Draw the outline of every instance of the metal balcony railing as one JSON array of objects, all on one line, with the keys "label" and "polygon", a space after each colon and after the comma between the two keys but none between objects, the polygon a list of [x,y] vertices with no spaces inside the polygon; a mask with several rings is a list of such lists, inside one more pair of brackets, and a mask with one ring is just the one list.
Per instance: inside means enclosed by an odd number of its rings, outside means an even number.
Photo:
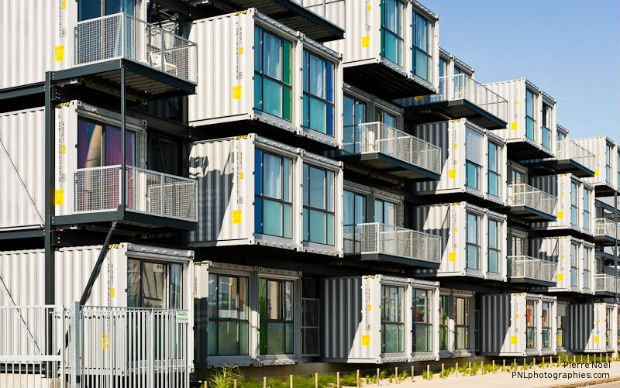
[{"label": "metal balcony railing", "polygon": [[441,260],[440,238],[437,236],[404,228],[380,223],[366,223],[362,224],[358,224],[356,228],[358,236],[360,254],[382,254],[424,261],[432,263],[439,263]]},{"label": "metal balcony railing", "polygon": [[438,174],[441,172],[440,161],[441,149],[432,144],[417,138],[403,131],[391,127],[380,122],[370,122],[351,126],[345,126],[344,131],[344,150],[352,154],[381,153],[410,164],[433,172]]},{"label": "metal balcony railing", "polygon": [[620,237],[620,230],[618,230],[618,223],[604,218],[595,218],[595,224],[594,233],[595,237],[606,237],[612,239],[616,239]]},{"label": "metal balcony railing", "polygon": [[82,65],[122,58],[137,62],[192,83],[197,83],[197,45],[167,29],[144,21],[123,13],[110,15],[78,22],[75,28],[75,38],[74,65]]},{"label": "metal balcony railing", "polygon": [[512,279],[529,279],[547,282],[554,282],[554,274],[557,263],[542,259],[540,259],[528,256],[508,256],[508,277]]},{"label": "metal balcony railing", "polygon": [[597,292],[615,293],[620,291],[620,278],[613,275],[607,274],[594,274],[594,287],[595,285],[594,291]]},{"label": "metal balcony railing", "polygon": [[412,101],[414,105],[423,105],[436,102],[444,101],[467,100],[493,114],[505,122],[508,104],[507,100],[501,96],[475,80],[466,74],[455,74],[457,75],[440,77],[439,82],[438,94],[433,95],[420,98],[416,98]]},{"label": "metal balcony railing", "polygon": [[526,184],[510,184],[508,187],[508,197],[510,206],[526,206],[549,215],[554,215],[557,203],[557,197]]},{"label": "metal balcony railing", "polygon": [[557,149],[556,155],[558,160],[573,160],[579,163],[593,172],[596,168],[596,156],[575,142],[569,139],[557,141],[556,145]]},{"label": "metal balcony railing", "polygon": [[74,181],[74,212],[79,213],[87,213],[117,210],[121,200],[120,191],[125,185],[126,195],[126,208],[130,211],[193,222],[197,222],[197,184],[195,180],[152,171],[131,166],[128,166],[126,175],[127,185],[122,184],[121,165],[109,166],[79,169],[75,172]]}]

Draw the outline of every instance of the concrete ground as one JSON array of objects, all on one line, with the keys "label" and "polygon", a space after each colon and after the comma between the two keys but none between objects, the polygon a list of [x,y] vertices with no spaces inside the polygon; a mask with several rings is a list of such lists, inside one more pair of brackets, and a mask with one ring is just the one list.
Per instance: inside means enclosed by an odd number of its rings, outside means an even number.
[{"label": "concrete ground", "polygon": [[[381,388],[424,387],[459,388],[485,388],[489,387],[506,388],[567,387],[575,387],[592,386],[596,384],[604,384],[596,387],[620,387],[620,362],[613,362],[606,368],[595,368],[576,365],[571,365],[556,367],[534,368],[523,371],[519,368],[519,372],[525,373],[525,375],[514,375],[510,372],[499,372],[474,376],[450,376],[441,380],[437,375],[431,380],[425,380],[417,374],[413,382],[410,377],[398,384],[391,384],[387,381],[382,381]],[[608,376],[599,375],[607,372]],[[377,386],[368,384],[367,387]]]}]

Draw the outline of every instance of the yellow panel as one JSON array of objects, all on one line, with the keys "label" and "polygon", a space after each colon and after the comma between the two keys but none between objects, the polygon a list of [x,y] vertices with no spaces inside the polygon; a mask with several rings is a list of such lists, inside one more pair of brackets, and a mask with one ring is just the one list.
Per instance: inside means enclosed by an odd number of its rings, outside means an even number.
[{"label": "yellow panel", "polygon": [[517,344],[518,342],[518,336],[511,336],[511,343],[513,344]]},{"label": "yellow panel", "polygon": [[423,99],[423,96],[414,96],[414,100],[417,101],[419,101]]},{"label": "yellow panel", "polygon": [[515,314],[515,319],[519,319],[519,314]]},{"label": "yellow panel", "polygon": [[372,311],[372,304],[368,304],[367,307],[367,311]]},{"label": "yellow panel", "polygon": [[56,189],[55,191],[54,200],[54,204],[57,206],[62,206],[64,203],[64,189]]},{"label": "yellow panel", "polygon": [[597,177],[600,175],[600,172],[597,168],[594,172],[594,176]]},{"label": "yellow panel", "polygon": [[449,169],[448,171],[448,175],[450,179],[455,179],[456,177],[456,169]]},{"label": "yellow panel", "polygon": [[558,210],[557,218],[562,219],[564,215],[564,213],[561,209],[559,212]]},{"label": "yellow panel", "polygon": [[237,100],[241,98],[242,94],[242,87],[239,85],[237,85],[232,87],[232,98],[233,100]]},{"label": "yellow panel", "polygon": [[370,36],[362,36],[362,40],[361,45],[362,48],[368,48],[370,45]]},{"label": "yellow panel", "polygon": [[244,52],[244,51],[243,47],[239,47],[238,52],[239,54],[243,54]]},{"label": "yellow panel", "polygon": [[516,121],[512,121],[514,122],[511,122],[511,130],[517,130],[518,128],[518,123]]},{"label": "yellow panel", "polygon": [[232,213],[232,224],[241,224],[242,220],[242,211],[240,210],[233,210]]},{"label": "yellow panel", "polygon": [[104,351],[109,349],[109,338],[108,333],[104,332],[103,334],[102,332],[101,345],[101,349],[104,350]]},{"label": "yellow panel", "polygon": [[370,336],[368,335],[362,335],[361,342],[362,342],[362,346],[369,346],[370,344]]},{"label": "yellow panel", "polygon": [[66,9],[66,0],[62,0],[61,3],[61,9]]},{"label": "yellow panel", "polygon": [[559,335],[557,337],[557,343],[562,343],[562,337],[563,336]]},{"label": "yellow panel", "polygon": [[54,47],[54,61],[56,62],[60,62],[64,60],[64,45],[59,45]]},{"label": "yellow panel", "polygon": [[456,260],[456,252],[449,252],[449,256],[448,258],[450,262],[455,262]]},{"label": "yellow panel", "polygon": [[61,145],[61,153],[64,154],[66,153],[66,147],[65,145]]},{"label": "yellow panel", "polygon": [[240,180],[244,179],[244,172],[242,171],[240,172],[239,173],[239,179],[242,179]]},{"label": "yellow panel", "polygon": [[109,292],[109,296],[112,297],[116,296],[115,295],[115,290],[114,288],[110,288]]},{"label": "yellow panel", "polygon": [[595,344],[599,343],[600,338],[599,337],[598,335],[595,335],[593,339],[593,340]]},{"label": "yellow panel", "polygon": [[367,8],[367,10],[369,13],[372,9],[371,5],[368,5]]},{"label": "yellow panel", "polygon": [[563,273],[559,272],[557,276],[557,280],[560,281],[564,280],[563,279]]}]

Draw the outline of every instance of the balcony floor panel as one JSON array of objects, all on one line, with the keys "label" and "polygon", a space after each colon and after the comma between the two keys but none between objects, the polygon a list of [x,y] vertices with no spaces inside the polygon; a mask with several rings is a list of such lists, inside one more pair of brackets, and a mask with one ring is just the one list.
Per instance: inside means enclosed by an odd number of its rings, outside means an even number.
[{"label": "balcony floor panel", "polygon": [[435,269],[439,268],[440,263],[436,262],[430,262],[426,260],[398,256],[379,253],[378,254],[360,254],[360,261],[371,261],[389,263],[403,265],[420,268]]},{"label": "balcony floor panel", "polygon": [[402,73],[396,71],[385,64],[381,63],[375,63],[349,66],[343,68],[344,81],[367,92],[386,100],[391,100],[422,95],[434,94],[436,92],[430,84],[408,77]]},{"label": "balcony floor panel", "polygon": [[520,141],[516,142],[507,142],[508,150],[508,159],[511,160],[519,161],[536,159],[549,158],[553,157],[550,151],[546,150],[541,147],[540,148],[526,141]]},{"label": "balcony floor panel", "polygon": [[155,228],[162,228],[180,230],[185,230],[189,231],[194,229],[197,223],[193,222],[172,218],[163,217],[159,216],[134,212],[127,210],[124,215],[116,211],[108,211],[58,216],[55,217],[53,224],[57,226],[62,226],[78,224],[92,224],[107,223],[116,221],[121,223],[150,229]]},{"label": "balcony floor panel", "polygon": [[509,214],[513,217],[521,219],[528,222],[536,222],[555,221],[556,219],[555,215],[548,214],[530,207],[528,206],[511,206],[509,210]]},{"label": "balcony floor panel", "polygon": [[543,160],[534,160],[521,162],[522,164],[528,167],[530,176],[538,176],[562,174],[570,173],[581,178],[594,176],[594,171],[593,171],[576,161],[571,159],[557,160],[559,159],[545,159]]},{"label": "balcony floor panel", "polygon": [[614,246],[617,240],[610,236],[596,236],[595,235],[594,240],[597,245],[606,246]]},{"label": "balcony floor panel", "polygon": [[466,99],[459,99],[461,100],[442,101],[421,105],[415,105],[406,109],[417,116],[419,123],[441,121],[441,120],[465,118],[469,121],[483,128],[492,130],[505,128],[507,124],[506,122]]},{"label": "balcony floor panel", "polygon": [[431,171],[397,159],[385,154],[381,153],[349,154],[342,153],[335,158],[344,162],[346,168],[348,166],[363,172],[371,171],[379,177],[386,176],[401,180],[423,181],[438,180],[441,176]]},{"label": "balcony floor panel", "polygon": [[543,287],[551,287],[557,284],[553,281],[548,281],[530,278],[510,278],[509,276],[509,282],[515,284],[523,285],[527,285]]}]

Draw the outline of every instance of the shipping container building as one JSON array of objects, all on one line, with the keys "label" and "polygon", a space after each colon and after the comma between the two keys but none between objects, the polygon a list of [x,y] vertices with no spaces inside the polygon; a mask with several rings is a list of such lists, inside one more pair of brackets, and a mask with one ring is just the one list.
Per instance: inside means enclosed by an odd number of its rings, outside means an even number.
[{"label": "shipping container building", "polygon": [[190,235],[190,244],[195,247],[259,245],[331,256],[342,256],[342,166],[339,162],[253,134],[241,136],[197,142],[192,145],[190,157],[190,176],[198,181],[198,226]]},{"label": "shipping container building", "polygon": [[529,239],[529,247],[531,255],[536,258],[549,261],[556,263],[554,274],[555,286],[548,287],[547,291],[553,293],[573,293],[593,295],[597,290],[597,286],[595,270],[595,259],[594,244],[585,241],[568,235],[567,236],[551,237],[538,237]]},{"label": "shipping container building", "polygon": [[[407,111],[411,113],[417,123],[432,122],[448,119],[456,119],[465,118],[469,121],[485,129],[504,129],[507,124],[505,115],[508,103],[506,99],[475,80],[475,69],[444,49],[440,48],[440,56],[438,66],[439,81],[437,94],[399,99],[398,103],[407,107]],[[488,107],[495,106],[492,110]]]},{"label": "shipping container building", "polygon": [[318,306],[302,299],[301,272],[271,269],[257,266],[244,266],[204,261],[196,264],[195,271],[196,351],[195,356],[197,366],[213,367],[226,365],[249,366],[289,365],[299,362],[306,341],[310,341],[316,350],[318,344],[317,329],[309,330],[301,323],[317,320]]},{"label": "shipping container building", "polygon": [[[507,119],[508,124],[506,128],[497,132],[508,142],[508,157],[513,160],[529,160],[556,157],[556,100],[541,89],[525,78],[485,84],[486,87],[508,100],[508,105],[494,105],[487,108],[496,115],[504,115]],[[505,113],[498,109],[506,109]]]},{"label": "shipping container building", "polygon": [[568,347],[570,351],[580,353],[615,353],[618,349],[618,310],[617,305],[608,303],[602,303],[587,303],[571,304],[569,307],[569,336]]},{"label": "shipping container building", "polygon": [[591,239],[595,232],[598,221],[595,224],[595,213],[594,209],[595,199],[594,187],[587,184],[577,177],[570,174],[562,174],[558,175],[553,175],[530,177],[530,184],[534,187],[550,194],[557,198],[556,217],[556,221],[546,222],[537,222],[530,224],[532,230],[545,231],[554,231],[573,232],[579,237]]},{"label": "shipping container building", "polygon": [[334,158],[344,161],[347,169],[364,177],[370,177],[394,184],[404,181],[419,181],[439,179],[440,173],[440,151],[438,147],[411,134],[411,131],[405,130],[404,123],[403,109],[395,105],[345,83],[344,91],[343,134],[343,148],[341,152],[334,153]]},{"label": "shipping container building", "polygon": [[441,237],[441,263],[438,269],[416,269],[415,274],[420,277],[468,277],[505,282],[507,269],[506,256],[507,225],[506,216],[465,202],[456,203],[418,206],[414,207],[412,221],[414,229]]},{"label": "shipping container building", "polygon": [[199,43],[198,56],[200,60],[198,75],[201,80],[194,95],[189,97],[189,124],[195,128],[193,132],[196,138],[214,138],[246,133],[251,130],[270,137],[284,138],[290,135],[312,140],[313,146],[324,148],[342,148],[342,71],[340,54],[308,38],[302,34],[262,14],[255,9],[194,21],[190,37]]},{"label": "shipping container building", "polygon": [[429,268],[437,268],[441,260],[440,245],[440,238],[435,235],[407,228],[404,223],[404,196],[353,182],[345,181],[343,196],[343,242],[344,254],[350,259],[358,258],[362,261],[390,263],[411,266]]},{"label": "shipping container building", "polygon": [[465,119],[453,120],[417,125],[413,131],[414,135],[437,146],[441,149],[441,178],[437,181],[415,183],[414,195],[420,196],[421,200],[437,202],[453,199],[467,199],[475,202],[488,201],[486,205],[505,205],[507,197],[505,186],[507,178],[507,157],[505,141],[491,131],[486,130]]},{"label": "shipping container building", "polygon": [[326,278],[324,282],[324,359],[333,362],[356,363],[376,363],[407,362],[438,359],[439,338],[438,334],[439,322],[438,306],[440,301],[438,283],[383,275]]},{"label": "shipping container building", "polygon": [[436,93],[439,82],[437,67],[439,59],[439,24],[437,15],[417,1],[405,0],[339,0],[327,2],[320,0],[304,1],[304,6],[346,30],[345,39],[327,43],[328,47],[343,54],[344,80],[348,83],[387,100]]},{"label": "shipping container building", "polygon": [[[120,141],[121,137],[121,119],[118,113],[103,109],[75,100],[59,105],[55,110],[55,142],[53,146],[55,162],[55,188],[54,193],[55,221],[56,225],[63,225],[120,220],[151,227],[170,227],[188,230],[196,225],[196,181],[187,178],[161,172],[163,166],[155,164],[156,159],[177,164],[180,154],[161,150],[155,141],[147,142],[147,137],[156,140],[147,129],[147,122],[129,117],[126,120],[126,185],[122,182]],[[0,168],[4,181],[0,188],[0,193],[5,200],[0,204],[0,230],[41,229],[44,222],[44,195],[45,191],[44,168],[44,148],[45,108],[36,108],[0,114],[0,142],[3,146],[0,158]],[[125,196],[125,208],[119,210],[123,192]]]},{"label": "shipping container building", "polygon": [[610,139],[602,136],[597,137],[573,139],[573,141],[596,156],[596,161],[594,165],[594,176],[589,178],[584,178],[584,181],[595,187],[597,196],[604,197],[613,197],[615,192],[619,190],[618,184],[620,177],[618,172],[618,168],[620,160],[620,152],[617,145]]},{"label": "shipping container building", "polygon": [[556,354],[556,297],[525,293],[509,293],[494,295],[481,295],[482,306],[481,310],[482,316],[481,333],[482,337],[481,354],[505,357],[543,356]]}]

